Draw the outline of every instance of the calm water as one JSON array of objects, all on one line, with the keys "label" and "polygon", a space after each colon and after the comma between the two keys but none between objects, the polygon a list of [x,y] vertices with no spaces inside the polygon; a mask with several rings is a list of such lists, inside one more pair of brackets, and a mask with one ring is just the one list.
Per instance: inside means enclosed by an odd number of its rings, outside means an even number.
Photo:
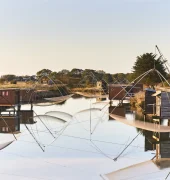
[{"label": "calm water", "polygon": [[[116,162],[112,160],[114,158],[122,151],[126,144],[128,144],[137,134],[137,129],[112,120],[108,120],[108,108],[105,108],[102,113],[96,110],[89,110],[78,113],[80,111],[91,108],[101,108],[106,104],[102,103],[94,104],[97,99],[89,99],[81,98],[75,99],[71,98],[61,105],[46,106],[35,106],[34,109],[38,115],[43,115],[48,112],[53,111],[62,111],[74,115],[70,123],[62,133],[64,124],[59,120],[55,118],[50,118],[42,117],[43,121],[51,131],[56,138],[56,140],[36,117],[37,123],[33,125],[28,125],[29,130],[33,133],[37,140],[45,150],[45,152],[42,151],[33,138],[26,129],[24,125],[20,126],[22,132],[18,140],[8,147],[0,152],[0,178],[6,180],[24,180],[28,179],[33,180],[37,179],[64,180],[101,180],[100,174],[102,175],[133,164],[149,160],[154,156],[153,152],[144,152],[144,137],[141,135],[134,141],[131,147],[126,150],[123,154]],[[24,104],[23,109],[29,109],[29,106],[25,105]],[[68,115],[62,116],[63,117],[68,120]],[[62,114],[54,113],[58,117]],[[132,118],[128,113],[127,118]],[[90,128],[93,133],[90,135]]]}]

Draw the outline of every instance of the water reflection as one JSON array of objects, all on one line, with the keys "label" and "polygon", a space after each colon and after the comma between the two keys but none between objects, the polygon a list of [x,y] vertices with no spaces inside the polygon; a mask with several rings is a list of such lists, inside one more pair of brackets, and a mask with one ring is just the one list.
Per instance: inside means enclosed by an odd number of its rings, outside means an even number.
[{"label": "water reflection", "polygon": [[[68,180],[72,179],[77,180],[83,180],[88,179],[99,180],[102,178],[98,175],[108,172],[141,162],[152,158],[153,154],[143,151],[144,141],[144,136],[139,136],[120,158],[117,162],[114,162],[103,155],[106,154],[113,158],[115,158],[131,139],[136,136],[137,133],[135,128],[123,124],[116,121],[99,121],[100,114],[99,111],[90,111],[79,113],[66,128],[65,123],[61,124],[60,119],[50,118],[44,115],[50,115],[55,116],[57,111],[57,117],[59,116],[58,111],[67,113],[74,115],[78,112],[91,107],[97,102],[95,98],[88,99],[82,98],[77,98],[75,99],[71,98],[66,101],[64,105],[41,106],[34,106],[34,111],[39,115],[43,115],[43,121],[45,123],[56,138],[55,140],[53,137],[39,119],[37,119],[37,124],[29,125],[28,126],[37,139],[42,145],[45,145],[45,153],[42,152],[30,134],[26,130],[24,125],[21,125],[22,134],[18,140],[10,146],[6,148],[0,156],[1,163],[0,166],[2,172],[14,174],[16,171],[19,175],[22,174],[29,177],[30,173],[37,179],[43,178],[52,179],[59,179]],[[130,110],[126,109],[125,115],[129,121],[132,118]],[[94,147],[90,140],[90,137],[95,144],[103,153],[96,149]],[[65,119],[70,116],[66,115],[59,118]],[[101,101],[101,109],[104,105],[105,101]],[[30,108],[27,104],[22,109],[26,109]],[[29,162],[23,157],[29,157]],[[11,179],[1,176],[2,179]],[[91,127],[92,135],[90,132],[90,123]],[[15,154],[19,154],[20,156],[15,156]],[[118,102],[114,102],[115,106]],[[106,111],[107,117],[108,115],[108,111]],[[92,123],[89,122],[91,118]],[[59,130],[64,130],[63,132]]]},{"label": "water reflection", "polygon": [[[138,128],[136,128],[137,132],[139,132],[144,136],[144,140],[145,146],[144,151],[152,151],[156,150],[156,146],[158,145],[158,153],[160,158],[170,158],[170,133],[168,132],[157,132],[149,131]],[[145,113],[141,111],[137,111],[131,110],[131,108],[129,104],[123,104],[119,106],[110,106],[109,109],[109,113],[113,113],[115,115],[122,116],[123,118],[124,116],[127,121],[135,121],[135,120],[147,122],[155,124],[156,127],[158,124],[166,126],[170,126],[170,121],[167,119],[160,119],[160,122],[158,118],[159,117],[149,114],[145,114]],[[114,118],[110,117],[108,118],[111,120]]]}]

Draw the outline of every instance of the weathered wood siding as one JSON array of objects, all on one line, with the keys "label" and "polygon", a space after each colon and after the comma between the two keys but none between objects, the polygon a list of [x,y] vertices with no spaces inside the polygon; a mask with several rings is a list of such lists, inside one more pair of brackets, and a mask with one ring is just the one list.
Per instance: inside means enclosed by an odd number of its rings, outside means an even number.
[{"label": "weathered wood siding", "polygon": [[125,90],[120,86],[109,86],[109,100],[115,99],[113,100],[119,100],[124,99],[125,94]]},{"label": "weathered wood siding", "polygon": [[11,133],[11,131],[14,132],[18,131],[19,129],[18,117],[16,116],[7,116],[3,117],[3,118],[4,119],[0,118],[0,133]]},{"label": "weathered wood siding", "polygon": [[156,92],[152,91],[145,91],[145,113],[148,114],[155,114],[156,112],[156,97],[155,96],[151,96]]},{"label": "weathered wood siding", "polygon": [[161,116],[161,110],[160,112],[161,102],[161,97],[160,96],[156,96],[156,114],[157,116]]},{"label": "weathered wood siding", "polygon": [[[125,108],[123,107],[116,107],[115,109],[115,106],[110,106],[109,109],[109,114],[112,113],[110,114],[115,114],[116,115],[125,117]],[[109,116],[109,119],[113,119],[113,118]]]},{"label": "weathered wood siding", "polygon": [[24,110],[20,111],[20,123],[23,124],[33,124],[34,123],[33,116],[33,110]]},{"label": "weathered wood siding", "polygon": [[14,105],[19,103],[19,97],[18,99],[19,94],[19,90],[17,89],[5,89],[7,90],[3,89],[5,90],[0,90],[0,105],[5,106],[3,105],[7,105],[11,106],[9,105]]},{"label": "weathered wood siding", "polygon": [[34,99],[35,93],[33,89],[21,89],[20,92],[20,101],[24,103],[31,103]]},{"label": "weathered wood siding", "polygon": [[170,119],[170,92],[162,92],[161,95],[161,118],[164,119]]},{"label": "weathered wood siding", "polygon": [[170,141],[163,141],[165,142],[161,142],[160,145],[160,150],[161,158],[170,158]]}]

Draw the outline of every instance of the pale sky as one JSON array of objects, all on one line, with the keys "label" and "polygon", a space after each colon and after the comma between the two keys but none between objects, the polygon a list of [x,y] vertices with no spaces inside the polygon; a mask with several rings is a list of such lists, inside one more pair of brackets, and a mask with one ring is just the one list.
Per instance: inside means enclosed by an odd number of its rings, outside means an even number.
[{"label": "pale sky", "polygon": [[0,70],[0,74],[15,74],[19,75],[30,74],[34,74],[41,69],[46,68],[56,71],[63,69],[70,69],[75,68],[103,70],[110,73],[116,73],[121,72],[125,73],[130,72],[137,56],[147,52],[151,52],[155,53],[155,45],[157,44],[166,58],[170,60],[170,53],[169,49],[170,39],[170,0],[0,0],[0,57],[1,63]]}]

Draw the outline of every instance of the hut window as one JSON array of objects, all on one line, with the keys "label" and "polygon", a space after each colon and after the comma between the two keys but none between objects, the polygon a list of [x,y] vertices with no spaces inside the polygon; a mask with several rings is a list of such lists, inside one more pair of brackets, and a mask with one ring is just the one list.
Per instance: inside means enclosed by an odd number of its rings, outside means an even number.
[{"label": "hut window", "polygon": [[9,94],[8,90],[7,92],[6,90],[6,96],[10,95]]},{"label": "hut window", "polygon": [[8,132],[9,128],[7,126],[6,128],[6,132]]},{"label": "hut window", "polygon": [[3,127],[2,128],[2,132],[3,132],[7,131],[5,129],[7,128]]},{"label": "hut window", "polygon": [[5,96],[5,91],[3,91],[2,94],[2,96]]},{"label": "hut window", "polygon": [[15,127],[15,131],[18,131],[19,129],[17,125]]}]

